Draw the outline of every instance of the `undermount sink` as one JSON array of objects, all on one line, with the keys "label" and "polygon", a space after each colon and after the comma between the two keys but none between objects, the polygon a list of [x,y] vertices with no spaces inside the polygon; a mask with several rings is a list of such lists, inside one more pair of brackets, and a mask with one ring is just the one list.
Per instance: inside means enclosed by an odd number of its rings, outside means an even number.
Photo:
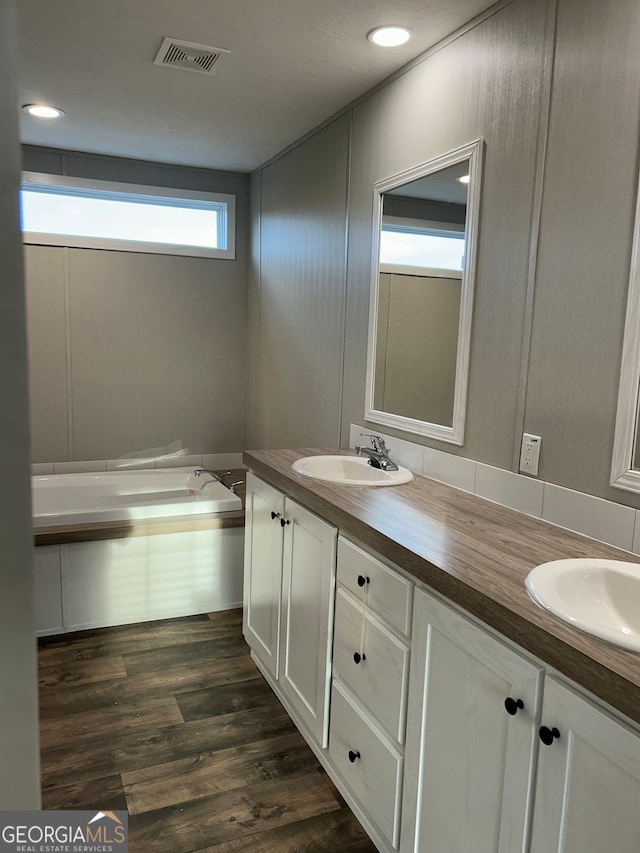
[{"label": "undermount sink", "polygon": [[397,471],[387,471],[371,466],[367,458],[355,456],[336,455],[307,456],[297,460],[291,465],[294,471],[304,476],[343,485],[374,486],[385,486],[398,485],[413,480],[413,475],[411,471],[400,466]]},{"label": "undermount sink", "polygon": [[585,632],[631,651],[640,652],[640,564],[621,561],[579,558],[559,560],[542,564],[531,571],[526,579],[526,587],[530,596],[536,604],[567,623]]}]

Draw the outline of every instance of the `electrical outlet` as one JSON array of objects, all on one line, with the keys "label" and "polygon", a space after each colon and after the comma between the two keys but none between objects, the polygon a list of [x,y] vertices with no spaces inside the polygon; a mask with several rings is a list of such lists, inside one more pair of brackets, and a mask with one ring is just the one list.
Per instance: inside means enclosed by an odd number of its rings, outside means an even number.
[{"label": "electrical outlet", "polygon": [[520,472],[534,476],[537,476],[538,472],[539,458],[541,442],[541,437],[525,433],[523,433],[519,468]]}]

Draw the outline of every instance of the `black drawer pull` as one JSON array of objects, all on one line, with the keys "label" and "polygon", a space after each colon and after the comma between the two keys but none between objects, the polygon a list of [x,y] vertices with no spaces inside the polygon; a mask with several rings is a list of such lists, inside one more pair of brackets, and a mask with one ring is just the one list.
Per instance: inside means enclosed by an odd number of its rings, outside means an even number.
[{"label": "black drawer pull", "polygon": [[349,750],[348,755],[349,760],[351,763],[355,763],[355,761],[361,757],[360,753],[359,751],[355,752],[353,750]]},{"label": "black drawer pull", "polygon": [[271,519],[274,520],[280,517],[280,513],[274,512],[276,511],[271,511]]},{"label": "black drawer pull", "polygon": [[363,587],[365,584],[369,584],[370,582],[370,578],[362,575],[358,575],[357,582],[359,587]]},{"label": "black drawer pull", "polygon": [[509,715],[513,716],[517,714],[518,710],[524,708],[524,702],[520,699],[514,699],[511,697],[505,699],[504,705],[506,710]]},{"label": "black drawer pull", "polygon": [[280,521],[281,527],[285,528],[283,527],[286,525],[288,525],[292,522],[288,519],[281,518]]},{"label": "black drawer pull", "polygon": [[539,736],[541,741],[546,745],[551,745],[555,739],[560,738],[560,734],[559,730],[554,726],[551,730],[546,726],[542,726],[539,730]]},{"label": "black drawer pull", "polygon": [[355,664],[359,664],[361,661],[365,661],[366,659],[366,654],[363,652],[361,655],[359,652],[355,652],[353,656],[353,657]]}]

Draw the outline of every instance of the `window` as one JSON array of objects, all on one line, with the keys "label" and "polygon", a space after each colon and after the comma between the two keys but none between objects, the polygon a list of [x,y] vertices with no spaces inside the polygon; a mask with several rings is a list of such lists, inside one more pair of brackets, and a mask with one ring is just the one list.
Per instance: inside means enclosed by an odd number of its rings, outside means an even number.
[{"label": "window", "polygon": [[408,221],[398,223],[398,219],[394,222],[392,217],[384,217],[380,237],[380,264],[390,266],[409,266],[413,268],[423,268],[456,271],[460,272],[463,268],[465,248],[465,231],[455,231],[439,227],[427,227],[423,224],[412,224]]},{"label": "window", "polygon": [[24,172],[21,190],[21,216],[24,243],[29,243],[152,253],[235,259],[235,196],[69,178]]}]

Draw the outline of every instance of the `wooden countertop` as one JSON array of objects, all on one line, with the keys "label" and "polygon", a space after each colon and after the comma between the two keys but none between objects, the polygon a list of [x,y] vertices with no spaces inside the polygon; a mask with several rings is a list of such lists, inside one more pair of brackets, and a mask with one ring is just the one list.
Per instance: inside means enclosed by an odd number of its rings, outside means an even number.
[{"label": "wooden countertop", "polygon": [[296,450],[245,451],[242,459],[248,468],[351,536],[478,618],[640,724],[640,655],[622,650],[572,628],[533,604],[523,584],[529,571],[537,565],[551,560],[575,557],[595,557],[640,562],[634,555],[528,516],[417,474],[411,483],[387,488],[347,487],[303,477],[292,470],[291,463],[303,456],[347,451],[306,449]]}]

